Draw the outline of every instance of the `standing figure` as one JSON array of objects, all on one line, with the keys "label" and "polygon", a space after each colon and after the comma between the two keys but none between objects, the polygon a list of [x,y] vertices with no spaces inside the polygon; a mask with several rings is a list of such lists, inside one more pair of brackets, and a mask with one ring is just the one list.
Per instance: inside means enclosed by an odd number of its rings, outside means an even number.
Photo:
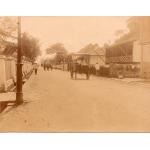
[{"label": "standing figure", "polygon": [[98,62],[95,64],[96,73],[97,77],[99,72],[100,66]]},{"label": "standing figure", "polygon": [[36,62],[34,65],[34,70],[36,76],[37,74],[38,68],[38,64]]},{"label": "standing figure", "polygon": [[73,79],[75,73],[75,80],[77,77],[77,62],[75,61],[76,62],[71,62],[70,65],[70,70],[71,78]]},{"label": "standing figure", "polygon": [[43,65],[44,71],[46,71],[46,64],[45,60]]},{"label": "standing figure", "polygon": [[53,68],[52,64],[51,63],[50,66],[51,72]]}]

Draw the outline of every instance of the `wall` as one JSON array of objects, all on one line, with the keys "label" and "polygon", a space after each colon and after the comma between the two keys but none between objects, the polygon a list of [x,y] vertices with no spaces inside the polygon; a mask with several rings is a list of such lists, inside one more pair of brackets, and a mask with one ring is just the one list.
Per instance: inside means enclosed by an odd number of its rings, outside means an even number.
[{"label": "wall", "polygon": [[5,67],[5,57],[4,56],[0,56],[0,91],[5,91],[6,79],[6,77],[5,72],[6,74]]},{"label": "wall", "polygon": [[141,62],[141,46],[140,41],[135,41],[133,44],[133,53],[132,58],[133,56],[132,60],[133,58],[133,62]]},{"label": "wall", "polygon": [[150,17],[142,17],[141,20],[141,32],[140,36],[141,44],[141,48],[143,61],[142,61],[143,63],[141,65],[141,77],[148,78],[150,78]]},{"label": "wall", "polygon": [[[15,80],[16,82],[16,60],[14,58],[10,57],[0,56],[0,92],[8,91],[9,87],[13,85],[14,83]],[[33,68],[33,66],[31,62],[23,61],[23,68],[22,70],[24,78]]]},{"label": "wall", "polygon": [[102,66],[106,65],[105,64],[105,56],[91,55],[90,58],[90,65],[96,65],[94,64],[98,63]]},{"label": "wall", "polygon": [[146,78],[150,78],[150,44],[145,44],[147,45],[143,45],[143,63],[141,65],[142,69],[141,73],[141,77]]}]

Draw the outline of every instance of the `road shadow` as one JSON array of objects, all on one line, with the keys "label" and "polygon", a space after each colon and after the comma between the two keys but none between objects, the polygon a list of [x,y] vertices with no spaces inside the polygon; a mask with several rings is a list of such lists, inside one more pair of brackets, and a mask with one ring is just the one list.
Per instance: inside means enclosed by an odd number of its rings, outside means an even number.
[{"label": "road shadow", "polygon": [[30,101],[24,100],[24,102],[20,105],[15,104],[17,103],[8,104],[6,108],[4,109],[3,110],[0,114],[0,115],[4,115],[10,112],[16,108],[21,107],[19,106],[24,106],[34,101]]},{"label": "road shadow", "polygon": [[88,80],[90,79],[82,78],[78,78],[74,79],[76,78],[70,78],[73,80]]}]

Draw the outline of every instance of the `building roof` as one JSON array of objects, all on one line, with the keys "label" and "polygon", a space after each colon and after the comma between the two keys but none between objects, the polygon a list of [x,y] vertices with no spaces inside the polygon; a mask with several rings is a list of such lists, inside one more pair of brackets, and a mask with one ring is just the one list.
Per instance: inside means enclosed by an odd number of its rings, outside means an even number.
[{"label": "building roof", "polygon": [[96,50],[92,49],[91,49],[85,52],[80,52],[74,54],[83,55],[101,55],[101,56],[105,55],[105,50],[101,48],[102,49],[94,49]]}]

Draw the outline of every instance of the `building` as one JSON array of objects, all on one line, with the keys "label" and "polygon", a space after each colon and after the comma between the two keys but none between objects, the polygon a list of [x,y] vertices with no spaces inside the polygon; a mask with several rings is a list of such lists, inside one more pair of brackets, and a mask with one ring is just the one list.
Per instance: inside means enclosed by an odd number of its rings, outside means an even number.
[{"label": "building", "polygon": [[143,16],[141,17],[131,17],[128,21],[128,26],[132,32],[137,37],[136,40],[139,44],[140,46],[139,50],[140,48],[140,59],[139,57],[140,65],[140,76],[143,78],[150,78],[150,17],[148,16]]},{"label": "building", "polygon": [[130,71],[131,72],[130,74],[129,71],[133,69],[126,69],[129,70],[127,71],[123,71],[125,72],[125,76],[130,77],[135,77],[150,78],[150,17],[132,17],[128,19],[127,24],[129,31],[130,32],[126,34],[120,38],[116,40],[116,42],[112,45],[106,48],[106,63],[109,64],[119,65],[123,67],[122,68],[137,68],[132,71]]},{"label": "building", "polygon": [[150,78],[150,17],[144,17],[140,18],[140,32],[141,30],[140,34],[141,50],[141,77],[148,78]]},{"label": "building", "polygon": [[84,50],[78,51],[80,52],[73,54],[77,56],[81,55],[84,56],[82,55],[87,55],[89,60],[88,61],[89,65],[94,66],[95,66],[96,62],[97,63],[101,66],[104,66],[105,64],[105,50],[104,48],[100,48],[97,44],[93,45],[91,43],[91,48],[86,49],[86,47]]}]

